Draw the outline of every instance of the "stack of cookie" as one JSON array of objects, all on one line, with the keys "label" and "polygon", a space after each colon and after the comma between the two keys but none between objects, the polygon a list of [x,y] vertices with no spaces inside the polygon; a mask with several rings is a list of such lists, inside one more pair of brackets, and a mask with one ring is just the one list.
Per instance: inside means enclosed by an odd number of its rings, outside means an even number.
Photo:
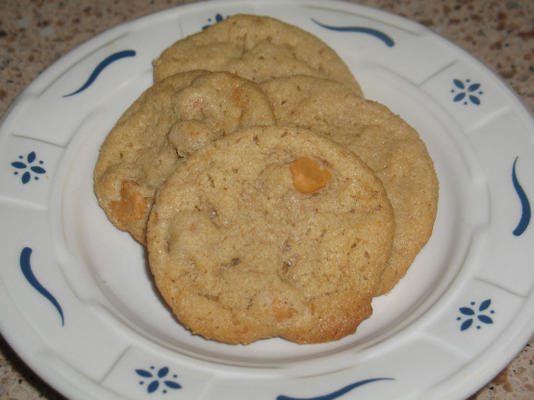
[{"label": "stack of cookie", "polygon": [[99,203],[112,223],[147,247],[150,270],[160,293],[180,323],[196,335],[227,343],[247,343],[270,337],[280,337],[300,343],[314,343],[336,340],[354,332],[359,324],[372,314],[372,298],[390,291],[405,273],[431,234],[437,208],[438,184],[431,158],[415,130],[381,104],[365,99],[355,78],[336,53],[316,37],[296,27],[268,17],[237,15],[171,45],[154,63],[154,83],[123,114],[102,145],[94,174],[94,187]]}]

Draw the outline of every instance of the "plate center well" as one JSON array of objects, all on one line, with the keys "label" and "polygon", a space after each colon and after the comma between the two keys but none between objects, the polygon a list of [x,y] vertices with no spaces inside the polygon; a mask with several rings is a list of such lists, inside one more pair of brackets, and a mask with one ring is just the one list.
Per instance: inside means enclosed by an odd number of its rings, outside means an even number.
[{"label": "plate center well", "polygon": [[[76,294],[89,304],[96,304],[111,316],[108,320],[129,334],[133,340],[145,340],[180,354],[221,363],[250,366],[279,366],[298,361],[317,359],[351,349],[355,353],[372,350],[414,324],[420,316],[428,312],[449,286],[462,266],[474,231],[464,228],[476,226],[477,221],[466,222],[479,214],[472,212],[480,204],[479,187],[473,184],[470,171],[470,156],[464,150],[463,136],[452,121],[440,116],[439,108],[419,93],[418,89],[400,80],[394,84],[372,76],[372,71],[362,75],[362,82],[375,82],[367,85],[367,96],[382,101],[416,128],[425,142],[434,161],[440,183],[440,197],[437,217],[432,238],[416,259],[406,276],[390,294],[376,298],[373,303],[374,315],[359,326],[357,333],[336,342],[316,345],[298,345],[278,339],[264,340],[245,346],[232,346],[205,340],[192,335],[176,321],[157,292],[147,265],[145,249],[126,233],[118,231],[107,219],[97,203],[93,190],[93,170],[101,143],[120,114],[117,110],[112,112],[95,112],[89,116],[78,130],[69,146],[61,163],[55,189],[58,201],[53,203],[52,222],[57,251],[62,253],[59,260],[68,260],[63,269]],[[118,91],[102,105],[101,110],[114,109],[111,105],[123,91]]]}]

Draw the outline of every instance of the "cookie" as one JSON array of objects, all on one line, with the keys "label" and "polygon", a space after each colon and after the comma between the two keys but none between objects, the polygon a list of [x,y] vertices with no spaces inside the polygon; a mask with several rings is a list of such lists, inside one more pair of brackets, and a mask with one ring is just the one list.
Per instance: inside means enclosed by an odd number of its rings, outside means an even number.
[{"label": "cookie", "polygon": [[147,240],[149,264],[157,287],[177,319],[194,334],[225,343],[247,343],[270,337],[280,337],[300,343],[324,342],[338,339],[355,331],[359,323],[372,314],[371,301],[391,250],[394,226],[392,209],[381,182],[359,158],[329,139],[305,130],[273,126],[247,128],[205,146],[185,161],[159,189],[148,223]]},{"label": "cookie", "polygon": [[195,151],[206,143],[231,133],[242,127],[258,125],[271,125],[274,121],[270,102],[256,84],[232,74],[223,72],[191,71],[169,77],[148,88],[125,112],[108,135],[101,147],[94,173],[94,189],[99,203],[109,219],[117,228],[130,232],[138,242],[145,243],[147,217],[152,205],[154,192],[174,169]]},{"label": "cookie", "polygon": [[153,61],[154,71],[154,80],[158,81],[177,72],[199,69],[214,71],[227,71],[257,82],[272,78],[300,74],[335,79],[345,84],[361,96],[360,86],[346,65],[332,48],[315,36],[297,27],[270,17],[238,14],[215,24],[200,32],[179,40],[162,52],[159,58]]},{"label": "cookie", "polygon": [[261,84],[262,88],[271,100],[276,117],[281,124],[288,124],[313,130],[324,134],[352,151],[370,166],[383,183],[394,210],[396,227],[392,255],[384,272],[378,294],[384,294],[390,291],[405,274],[418,253],[428,240],[431,235],[437,210],[439,186],[432,159],[418,133],[408,124],[382,104],[356,96],[344,86],[334,81],[301,76],[277,79]]}]

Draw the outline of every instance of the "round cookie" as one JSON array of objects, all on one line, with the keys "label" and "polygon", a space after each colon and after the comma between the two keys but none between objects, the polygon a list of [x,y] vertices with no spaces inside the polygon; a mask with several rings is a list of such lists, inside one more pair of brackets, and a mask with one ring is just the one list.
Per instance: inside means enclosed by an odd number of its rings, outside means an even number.
[{"label": "round cookie", "polygon": [[231,133],[241,127],[257,125],[271,125],[274,121],[271,107],[267,98],[255,83],[226,72],[189,71],[169,77],[148,88],[125,112],[108,135],[101,147],[94,173],[94,189],[99,203],[112,223],[120,229],[130,232],[138,242],[145,244],[147,218],[152,205],[154,192],[173,170],[191,154],[206,143]]},{"label": "round cookie", "polygon": [[199,69],[214,71],[228,71],[256,82],[260,82],[271,78],[300,74],[335,79],[347,85],[357,94],[361,95],[361,89],[351,72],[336,52],[317,37],[297,27],[270,17],[238,14],[215,24],[200,32],[177,41],[163,52],[158,59],[153,61],[154,71],[154,80],[158,81],[177,72]]},{"label": "round cookie", "polygon": [[384,294],[390,291],[405,274],[418,253],[428,240],[431,235],[437,210],[439,185],[432,161],[423,142],[416,131],[398,116],[393,114],[385,105],[358,97],[342,85],[334,81],[301,76],[297,77],[275,79],[260,85],[271,100],[275,116],[280,123],[309,129],[324,134],[352,151],[370,166],[383,183],[394,210],[396,227],[392,255],[384,272],[378,294]]},{"label": "round cookie", "polygon": [[381,182],[359,158],[327,138],[302,129],[272,126],[247,128],[205,146],[179,167],[159,189],[148,223],[147,244],[149,263],[157,287],[177,319],[195,334],[225,343],[247,343],[263,338],[280,337],[300,343],[324,342],[338,339],[355,331],[359,323],[372,314],[371,302],[385,264],[390,255],[394,225],[392,209]]}]

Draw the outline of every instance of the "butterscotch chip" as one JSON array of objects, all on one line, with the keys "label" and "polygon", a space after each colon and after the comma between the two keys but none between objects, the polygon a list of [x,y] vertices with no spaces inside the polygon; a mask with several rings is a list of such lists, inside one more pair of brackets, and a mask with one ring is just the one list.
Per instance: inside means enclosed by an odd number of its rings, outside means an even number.
[{"label": "butterscotch chip", "polygon": [[112,201],[109,205],[110,211],[117,219],[122,224],[126,225],[141,219],[144,217],[146,206],[146,199],[137,189],[138,185],[134,182],[130,181],[123,181],[120,193],[120,200],[116,201]]},{"label": "butterscotch chip", "polygon": [[[198,151],[173,172],[159,190],[148,222],[147,241],[149,264],[157,287],[177,319],[189,330],[206,338],[229,343],[248,343],[262,338],[281,337],[301,344],[335,340],[354,332],[359,324],[372,314],[371,301],[390,253],[394,226],[392,209],[381,182],[357,156],[328,139],[305,130],[273,126],[247,128],[207,145]],[[298,160],[310,160],[313,169],[328,171],[328,177],[310,193],[304,193],[294,185],[292,170]]]},{"label": "butterscotch chip", "polygon": [[258,125],[271,125],[274,121],[271,107],[267,98],[255,83],[226,72],[189,71],[166,78],[148,89],[128,108],[111,131],[102,145],[94,173],[94,189],[100,205],[111,222],[119,229],[129,231],[138,242],[145,243],[146,222],[153,202],[153,196],[158,187],[177,166],[198,149],[207,143],[229,134],[242,127]]},{"label": "butterscotch chip", "polygon": [[361,89],[355,78],[337,53],[319,38],[297,27],[270,17],[240,14],[228,18],[200,32],[179,40],[164,51],[154,62],[154,80],[157,81],[175,73],[189,70],[202,69],[213,71],[227,71],[257,82],[261,82],[268,79],[299,74],[335,79],[347,85],[357,94],[361,95]]},{"label": "butterscotch chip", "polygon": [[275,79],[264,83],[261,86],[271,100],[276,117],[280,124],[291,125],[308,129],[324,134],[352,151],[370,166],[383,183],[394,210],[396,227],[392,255],[384,271],[378,294],[388,293],[406,273],[414,259],[431,235],[437,210],[439,185],[432,161],[423,142],[416,131],[398,116],[383,105],[357,96],[336,81],[300,76],[295,77]]},{"label": "butterscotch chip", "polygon": [[321,165],[319,161],[311,159],[307,157],[302,157],[293,161],[290,166],[290,170],[292,174],[294,188],[302,193],[309,194],[321,189],[326,186],[331,178],[331,175],[327,168]]}]

